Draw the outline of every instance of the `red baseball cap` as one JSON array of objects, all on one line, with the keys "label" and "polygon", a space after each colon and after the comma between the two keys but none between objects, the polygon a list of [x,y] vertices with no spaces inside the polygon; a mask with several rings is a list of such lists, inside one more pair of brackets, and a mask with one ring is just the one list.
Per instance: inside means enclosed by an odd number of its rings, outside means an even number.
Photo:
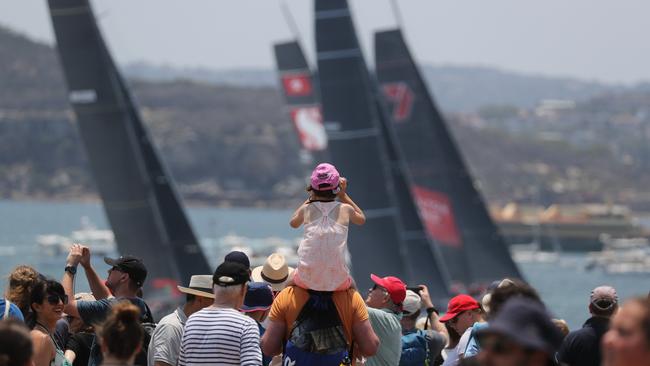
[{"label": "red baseball cap", "polygon": [[379,286],[386,289],[391,299],[396,305],[400,305],[404,300],[406,296],[406,286],[403,281],[396,277],[390,276],[384,277],[382,278],[373,274],[370,275],[372,281]]},{"label": "red baseball cap", "polygon": [[447,311],[439,320],[441,322],[445,322],[450,320],[454,318],[459,314],[464,311],[477,309],[480,307],[478,301],[468,295],[462,294],[454,297],[449,301]]}]

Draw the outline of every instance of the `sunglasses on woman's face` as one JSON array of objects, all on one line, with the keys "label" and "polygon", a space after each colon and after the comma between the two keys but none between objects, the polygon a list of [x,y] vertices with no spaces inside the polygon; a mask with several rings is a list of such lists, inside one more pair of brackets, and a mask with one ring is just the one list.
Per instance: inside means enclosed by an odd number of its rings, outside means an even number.
[{"label": "sunglasses on woman's face", "polygon": [[48,294],[47,298],[46,299],[48,303],[52,305],[58,305],[61,300],[64,305],[68,303],[68,296],[64,294],[65,295],[57,294]]}]

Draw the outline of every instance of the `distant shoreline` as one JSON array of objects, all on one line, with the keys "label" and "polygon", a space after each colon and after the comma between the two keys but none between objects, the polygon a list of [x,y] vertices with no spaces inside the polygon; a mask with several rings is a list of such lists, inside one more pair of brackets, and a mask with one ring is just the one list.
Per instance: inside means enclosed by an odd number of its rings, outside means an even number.
[{"label": "distant shoreline", "polygon": [[[211,202],[206,202],[201,200],[183,199],[183,203],[186,207],[199,208],[249,208],[272,209],[289,209],[293,208],[293,201],[265,201],[259,200],[252,204],[245,204],[245,202],[236,202],[232,200],[223,200],[223,204],[215,204]],[[9,197],[1,197],[0,201],[22,202],[29,203],[75,203],[102,204],[102,200],[98,196],[88,194],[72,198],[53,196],[31,196]]]}]

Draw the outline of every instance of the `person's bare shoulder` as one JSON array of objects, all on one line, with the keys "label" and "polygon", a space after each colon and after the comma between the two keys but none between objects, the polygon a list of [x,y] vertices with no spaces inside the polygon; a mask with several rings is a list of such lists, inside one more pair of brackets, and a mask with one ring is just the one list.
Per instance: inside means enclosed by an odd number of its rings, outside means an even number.
[{"label": "person's bare shoulder", "polygon": [[345,203],[341,203],[340,209],[343,211],[347,212],[351,212],[355,210],[354,209],[351,204]]},{"label": "person's bare shoulder", "polygon": [[30,333],[33,341],[34,343],[38,342],[42,342],[44,340],[49,340],[49,336],[46,334],[38,330],[32,330]]},{"label": "person's bare shoulder", "polygon": [[49,335],[37,330],[33,330],[29,333],[31,333],[32,342],[35,349],[46,350],[54,350],[54,346],[52,341]]}]

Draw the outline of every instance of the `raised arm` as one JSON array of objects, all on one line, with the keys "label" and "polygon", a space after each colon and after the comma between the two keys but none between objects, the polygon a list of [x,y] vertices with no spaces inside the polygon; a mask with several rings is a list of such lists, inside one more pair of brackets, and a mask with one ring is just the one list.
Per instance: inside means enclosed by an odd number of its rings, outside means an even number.
[{"label": "raised arm", "polygon": [[448,341],[449,337],[446,329],[444,325],[439,321],[439,317],[436,312],[431,310],[435,309],[429,294],[428,287],[425,285],[419,285],[421,290],[419,294],[421,298],[422,302],[424,306],[427,310],[429,319],[429,324],[431,324],[431,329],[439,333]]},{"label": "raised arm", "polygon": [[90,289],[96,300],[104,299],[109,297],[111,293],[102,280],[91,265],[90,259],[91,255],[90,250],[87,246],[82,246],[82,255],[80,261],[80,263],[84,270]]},{"label": "raised arm", "polygon": [[[69,271],[64,271],[61,283],[68,298],[68,302],[64,306],[64,312],[69,315],[76,317],[79,317],[79,315],[74,297],[74,281],[75,275]],[[78,244],[73,244],[66,260],[66,267],[73,267],[75,272],[82,256],[82,246]]]},{"label": "raised arm", "polygon": [[365,224],[366,220],[365,216],[363,212],[360,207],[356,205],[356,204],[347,193],[347,179],[341,176],[340,181],[340,190],[337,194],[339,201],[349,205],[353,208],[350,212],[350,222],[356,225],[361,225]]},{"label": "raised arm", "polygon": [[290,220],[290,226],[293,228],[297,228],[301,226],[303,224],[304,220],[304,211],[307,206],[309,202],[309,200],[307,200],[301,204],[296,210],[293,214]]}]

